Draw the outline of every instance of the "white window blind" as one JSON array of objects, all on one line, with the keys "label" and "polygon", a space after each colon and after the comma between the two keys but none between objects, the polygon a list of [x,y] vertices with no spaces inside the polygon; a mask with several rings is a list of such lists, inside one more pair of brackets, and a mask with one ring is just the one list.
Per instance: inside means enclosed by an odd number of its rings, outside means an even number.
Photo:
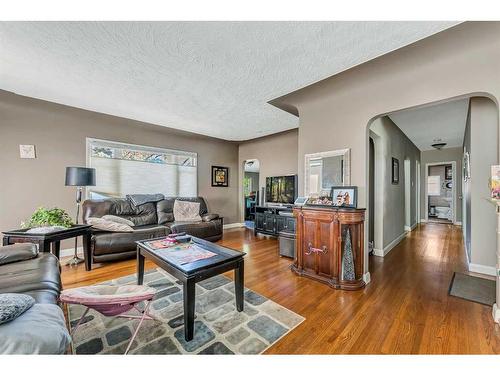
[{"label": "white window blind", "polygon": [[429,197],[430,196],[440,196],[441,194],[441,189],[440,176],[438,175],[436,176],[428,176],[427,185],[427,189]]},{"label": "white window blind", "polygon": [[136,194],[161,193],[167,196],[191,197],[197,195],[197,153],[114,142],[94,139],[87,139],[87,165],[96,169],[96,186],[88,188],[89,198],[123,197],[128,194]]}]

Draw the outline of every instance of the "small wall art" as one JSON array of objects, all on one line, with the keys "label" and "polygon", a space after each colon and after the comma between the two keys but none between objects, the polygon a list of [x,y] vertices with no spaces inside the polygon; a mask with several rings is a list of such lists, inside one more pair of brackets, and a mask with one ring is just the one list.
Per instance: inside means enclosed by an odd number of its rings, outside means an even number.
[{"label": "small wall art", "polygon": [[228,187],[229,179],[229,168],[227,167],[216,166],[212,166],[212,187]]},{"label": "small wall art", "polygon": [[25,159],[34,159],[36,158],[35,145],[19,145],[20,154],[20,158]]}]

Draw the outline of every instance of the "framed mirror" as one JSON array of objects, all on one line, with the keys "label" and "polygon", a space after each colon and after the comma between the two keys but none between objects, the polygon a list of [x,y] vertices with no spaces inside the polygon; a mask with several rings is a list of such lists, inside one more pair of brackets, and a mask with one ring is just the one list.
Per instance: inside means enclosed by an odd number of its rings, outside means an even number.
[{"label": "framed mirror", "polygon": [[304,192],[305,196],[318,195],[329,195],[332,186],[350,185],[350,149],[343,149],[339,150],[308,154],[305,155],[305,187]]}]

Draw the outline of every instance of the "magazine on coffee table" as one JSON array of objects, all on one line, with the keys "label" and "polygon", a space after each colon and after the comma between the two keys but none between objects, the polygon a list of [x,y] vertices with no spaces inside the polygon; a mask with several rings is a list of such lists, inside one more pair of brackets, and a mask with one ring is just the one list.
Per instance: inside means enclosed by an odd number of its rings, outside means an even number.
[{"label": "magazine on coffee table", "polygon": [[151,248],[156,250],[157,249],[169,248],[178,245],[176,241],[172,239],[162,239],[158,240],[154,240],[146,242],[145,243],[147,246]]},{"label": "magazine on coffee table", "polygon": [[185,243],[187,244],[182,244],[171,246],[167,248],[159,249],[154,250],[155,253],[170,262],[182,265],[205,259],[210,258],[217,255],[217,254],[205,249],[194,243]]}]

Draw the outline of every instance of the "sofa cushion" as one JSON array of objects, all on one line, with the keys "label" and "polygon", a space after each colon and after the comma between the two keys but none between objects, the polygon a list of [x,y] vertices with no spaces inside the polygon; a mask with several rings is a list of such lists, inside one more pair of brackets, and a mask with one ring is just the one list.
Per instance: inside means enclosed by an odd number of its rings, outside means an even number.
[{"label": "sofa cushion", "polygon": [[204,238],[218,236],[222,234],[222,220],[212,220],[214,221],[205,222],[201,221],[197,222],[178,222],[168,223],[167,225],[173,233],[180,233],[184,232],[195,237]]},{"label": "sofa cushion", "polygon": [[174,206],[173,210],[175,221],[190,221],[192,222],[201,221],[201,217],[199,214],[200,202],[193,202],[177,200],[174,202]]},{"label": "sofa cushion", "polygon": [[37,257],[29,260],[21,261],[0,266],[0,293],[21,293],[31,295],[37,301],[52,302],[58,295],[61,289],[61,283],[58,259],[53,255],[49,253],[39,253]]},{"label": "sofa cushion", "polygon": [[0,265],[2,265],[14,262],[31,259],[37,256],[38,250],[35,244],[29,243],[19,243],[0,247]]},{"label": "sofa cushion", "polygon": [[102,219],[110,221],[121,224],[124,224],[132,227],[136,225],[131,221],[123,217],[121,217],[113,215],[106,215],[102,217]]},{"label": "sofa cushion", "polygon": [[135,251],[137,246],[135,242],[136,241],[155,238],[164,236],[170,233],[169,229],[163,226],[152,226],[134,227],[133,232],[120,233],[106,232],[94,233],[92,237],[93,247],[94,247],[93,252],[96,255],[110,254],[131,251]]},{"label": "sofa cushion", "polygon": [[106,220],[102,218],[97,218],[91,217],[87,219],[87,223],[91,225],[93,229],[102,231],[115,232],[133,232],[134,229],[130,226],[126,224],[123,224],[112,221]]},{"label": "sofa cushion", "polygon": [[208,213],[207,206],[204,198],[200,197],[167,197],[163,200],[158,202],[156,205],[158,221],[158,224],[163,225],[167,223],[175,221],[173,210],[174,204],[176,200],[183,201],[195,202],[200,203],[199,215],[202,216]]},{"label": "sofa cushion", "polygon": [[5,293],[0,295],[0,325],[6,323],[15,319],[32,307],[36,301],[31,296],[23,294],[13,293]]},{"label": "sofa cushion", "polygon": [[113,199],[99,200],[86,200],[83,204],[83,217],[85,224],[88,218],[92,217],[96,217],[100,218],[106,215],[112,215],[124,218],[133,222],[135,226],[140,226],[157,224],[158,222],[155,203],[148,203],[138,206],[134,206],[129,200],[114,198]]},{"label": "sofa cushion", "polygon": [[71,341],[71,338],[67,330],[63,312],[57,305],[51,304],[35,304],[32,308],[27,311],[16,319],[0,326],[0,354],[64,354]]}]

